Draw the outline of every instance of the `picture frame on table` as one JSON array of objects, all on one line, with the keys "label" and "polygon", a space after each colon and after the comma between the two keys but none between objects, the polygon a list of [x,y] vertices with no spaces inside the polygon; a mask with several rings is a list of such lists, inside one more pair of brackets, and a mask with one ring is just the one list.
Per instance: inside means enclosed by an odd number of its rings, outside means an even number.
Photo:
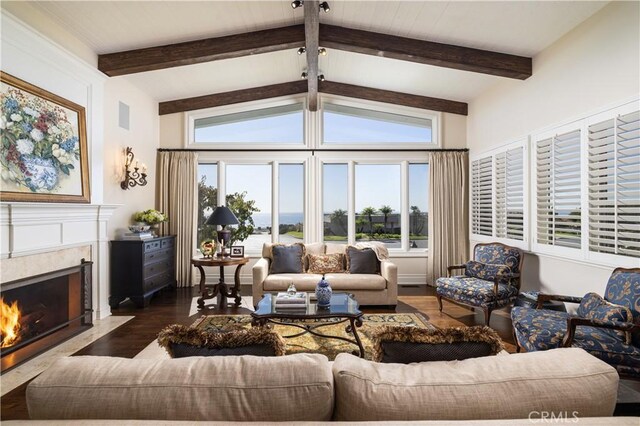
[{"label": "picture frame on table", "polygon": [[231,246],[230,249],[230,257],[235,258],[240,258],[244,257],[244,246]]},{"label": "picture frame on table", "polygon": [[84,107],[4,72],[0,71],[0,155],[0,201],[90,203],[90,197],[87,138],[86,129],[86,116]]}]

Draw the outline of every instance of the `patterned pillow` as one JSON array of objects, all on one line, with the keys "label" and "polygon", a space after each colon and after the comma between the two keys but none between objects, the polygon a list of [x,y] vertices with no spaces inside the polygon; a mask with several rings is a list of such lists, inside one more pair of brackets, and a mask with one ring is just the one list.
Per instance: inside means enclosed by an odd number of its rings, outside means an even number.
[{"label": "patterned pillow", "polygon": [[[583,297],[581,302],[577,311],[577,315],[584,318],[610,321],[629,322],[633,322],[633,316],[631,310],[625,306],[613,304],[607,301],[597,293],[590,292]],[[601,330],[616,337],[624,340],[628,344],[630,344],[631,333],[621,331],[601,328]]]},{"label": "patterned pillow", "polygon": [[290,245],[278,244],[274,244],[271,248],[271,257],[272,259],[270,271],[271,274],[286,273],[304,273],[304,264],[303,260],[306,250],[304,244],[300,243],[295,243]]},{"label": "patterned pillow", "polygon": [[488,264],[475,261],[471,260],[465,264],[465,276],[472,277],[484,280],[490,281],[494,281],[497,275],[510,273],[511,271],[510,267],[506,265],[492,264]]},{"label": "patterned pillow", "polygon": [[334,254],[317,255],[309,254],[307,257],[309,267],[307,272],[311,273],[320,274],[342,272],[344,272],[343,261],[343,254],[339,253],[332,253]]}]

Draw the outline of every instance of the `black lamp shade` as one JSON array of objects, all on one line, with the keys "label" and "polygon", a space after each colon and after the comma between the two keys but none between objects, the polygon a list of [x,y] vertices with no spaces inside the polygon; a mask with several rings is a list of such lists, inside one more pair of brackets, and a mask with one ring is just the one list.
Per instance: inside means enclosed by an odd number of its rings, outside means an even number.
[{"label": "black lamp shade", "polygon": [[221,226],[238,224],[239,222],[234,214],[228,207],[224,206],[216,207],[205,223],[207,225],[221,225]]}]

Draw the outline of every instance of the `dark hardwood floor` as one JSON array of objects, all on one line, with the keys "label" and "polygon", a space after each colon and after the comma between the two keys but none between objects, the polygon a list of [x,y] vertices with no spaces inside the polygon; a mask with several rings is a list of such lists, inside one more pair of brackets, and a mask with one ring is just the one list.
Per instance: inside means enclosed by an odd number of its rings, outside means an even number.
[{"label": "dark hardwood floor", "polygon": [[[113,315],[135,316],[136,317],[89,345],[72,355],[94,355],[132,358],[147,346],[157,335],[160,329],[168,325],[176,323],[188,325],[204,314],[249,314],[248,309],[238,308],[232,305],[226,309],[208,308],[189,317],[189,312],[193,298],[198,293],[195,289],[183,288],[172,291],[165,290],[152,299],[149,308],[138,309],[129,301],[122,303],[119,309],[113,311]],[[422,312],[433,325],[441,327],[484,325],[483,311],[476,311],[444,301],[443,312],[439,312],[433,288],[421,286],[414,287],[401,287],[398,305],[395,312]],[[1,397],[0,420],[28,419],[25,397],[25,390],[28,382]],[[496,330],[503,340],[506,348],[510,353],[515,351],[509,314],[505,309],[492,313],[491,327]],[[386,312],[394,312],[388,309],[366,308],[362,310],[367,313]],[[640,391],[640,382],[631,382],[630,387]],[[242,288],[242,294],[250,294],[250,287]]]}]

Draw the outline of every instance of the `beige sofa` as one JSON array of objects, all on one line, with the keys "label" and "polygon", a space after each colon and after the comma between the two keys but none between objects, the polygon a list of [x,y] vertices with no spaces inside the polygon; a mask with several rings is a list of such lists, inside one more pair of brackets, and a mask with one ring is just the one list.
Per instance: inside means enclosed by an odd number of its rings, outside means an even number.
[{"label": "beige sofa", "polygon": [[[382,260],[380,264],[380,274],[363,274],[333,273],[325,274],[325,277],[335,292],[350,292],[361,305],[384,305],[393,306],[397,305],[397,266],[388,260]],[[271,260],[271,244],[265,243],[263,247],[262,256],[254,266],[252,271],[253,275],[252,297],[255,305],[262,298],[263,293],[285,291],[292,282],[298,291],[314,292],[316,285],[323,275],[308,273],[301,273],[269,274],[269,268]],[[306,254],[319,254],[344,253],[347,246],[346,244],[324,243],[305,244]]]},{"label": "beige sofa", "polygon": [[541,423],[541,416],[564,416],[567,422],[576,425],[575,417],[601,417],[594,420],[579,420],[577,424],[637,424],[637,419],[603,419],[612,415],[617,398],[618,375],[614,368],[578,348],[563,348],[549,351],[469,359],[462,361],[422,363],[408,365],[373,363],[348,354],[340,354],[332,364],[321,354],[300,354],[278,357],[233,356],[225,357],[195,357],[165,360],[131,359],[91,356],[63,358],[29,384],[26,391],[28,409],[31,419],[54,420],[86,419],[86,424],[103,424],[91,419],[150,420],[150,424],[162,424],[158,421],[287,422],[367,421],[376,423],[410,421],[431,425],[449,425],[453,419],[468,424],[485,424],[477,420],[494,420],[486,424],[508,425]]}]

